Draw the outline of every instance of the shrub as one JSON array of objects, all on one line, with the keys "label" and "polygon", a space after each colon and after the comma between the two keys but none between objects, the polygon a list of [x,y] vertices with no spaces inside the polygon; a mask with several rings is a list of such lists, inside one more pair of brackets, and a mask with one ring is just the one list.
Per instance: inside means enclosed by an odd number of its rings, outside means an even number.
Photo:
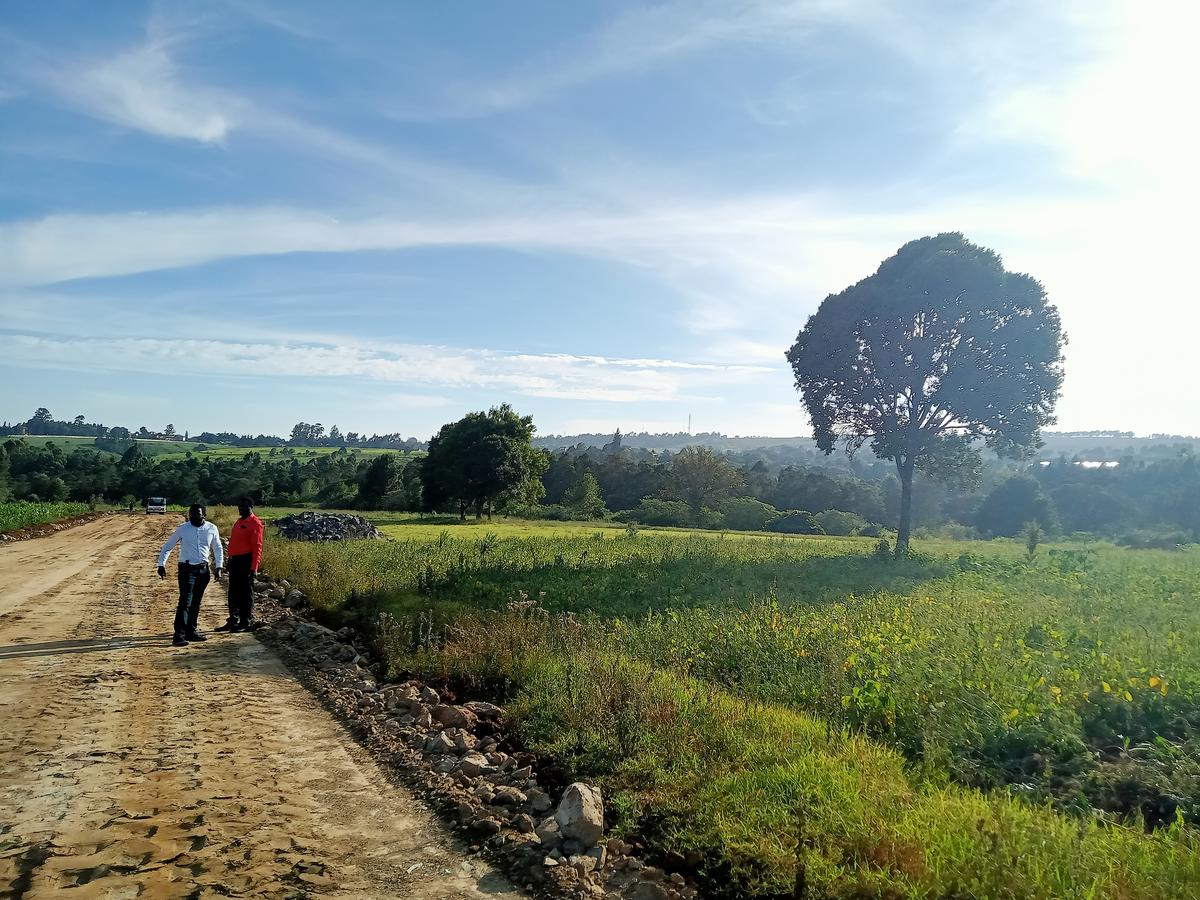
[{"label": "shrub", "polygon": [[564,497],[564,504],[571,509],[575,517],[583,520],[603,518],[608,512],[601,494],[596,477],[590,472],[585,472],[578,481],[567,493]]},{"label": "shrub", "polygon": [[1191,542],[1190,536],[1186,532],[1180,531],[1159,531],[1147,529],[1135,529],[1120,536],[1116,541],[1119,545],[1135,549],[1176,549]]},{"label": "shrub", "polygon": [[1058,531],[1057,515],[1052,502],[1042,491],[1040,483],[1033,477],[1026,475],[1015,475],[998,485],[985,497],[976,514],[976,525],[988,535],[1013,537],[1019,534],[1030,521],[1035,522],[1047,532],[1054,533]]},{"label": "shrub", "polygon": [[720,506],[721,522],[722,527],[734,530],[753,531],[764,531],[768,523],[779,515],[779,510],[768,504],[753,498],[743,497],[725,500]]},{"label": "shrub", "polygon": [[559,504],[540,504],[534,503],[509,506],[505,510],[505,515],[515,518],[529,520],[571,521],[580,518],[579,514],[570,508]]},{"label": "shrub", "polygon": [[858,533],[867,523],[863,518],[853,513],[830,509],[816,514],[813,519],[821,528],[825,534],[833,536],[849,536]]},{"label": "shrub", "polygon": [[821,535],[825,533],[821,526],[817,523],[814,516],[809,512],[793,510],[781,514],[767,524],[767,531],[794,534],[802,534]]},{"label": "shrub", "polygon": [[406,490],[402,487],[395,490],[390,491],[382,497],[378,504],[378,508],[387,511],[406,511],[410,509],[410,499]]},{"label": "shrub", "polygon": [[968,525],[955,521],[951,521],[935,527],[923,527],[915,530],[914,536],[922,539],[945,540],[964,541],[978,539],[979,535],[976,529]]},{"label": "shrub", "polygon": [[626,522],[633,521],[643,525],[687,527],[693,523],[692,511],[686,502],[643,498],[635,508],[621,513],[617,519]]},{"label": "shrub", "polygon": [[[319,499],[319,507],[327,509],[352,509],[356,507],[357,492],[339,485],[340,489],[324,492]],[[293,505],[299,501],[299,495],[283,495],[288,498],[289,505]]]}]

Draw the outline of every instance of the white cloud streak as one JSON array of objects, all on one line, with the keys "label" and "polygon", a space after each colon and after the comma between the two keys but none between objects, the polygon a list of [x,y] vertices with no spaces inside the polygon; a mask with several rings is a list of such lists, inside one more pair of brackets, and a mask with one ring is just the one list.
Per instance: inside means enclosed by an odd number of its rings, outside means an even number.
[{"label": "white cloud streak", "polygon": [[373,142],[289,113],[280,104],[208,84],[180,69],[177,51],[193,37],[187,28],[171,28],[152,18],[145,40],[115,53],[80,56],[46,49],[8,38],[0,31],[0,62],[0,70],[35,94],[48,95],[59,104],[89,117],[152,136],[194,141],[227,149],[235,136],[267,142],[291,156],[299,154],[325,162],[326,178],[366,175],[374,195],[386,180],[389,192],[410,198],[422,196],[439,208],[450,202],[484,198],[493,204],[519,202],[522,188],[509,179],[459,165],[422,158],[397,147]]},{"label": "white cloud streak", "polygon": [[677,2],[637,7],[608,22],[580,40],[573,41],[524,69],[485,85],[474,85],[459,90],[441,113],[452,115],[488,114],[528,106],[572,88],[608,77],[651,69],[675,59],[730,44],[792,42],[814,31],[819,24],[855,18],[855,3],[836,0],[722,0],[718,2]]},{"label": "white cloud streak", "polygon": [[43,58],[26,67],[22,75],[46,87],[65,104],[97,119],[158,136],[209,143],[221,143],[234,126],[237,103],[221,93],[185,84],[169,51],[171,42],[167,38],[151,36],[145,43],[101,59],[63,61],[55,58]]},{"label": "white cloud streak", "polygon": [[[18,333],[0,333],[0,357],[10,364],[86,370],[107,370],[159,375],[210,374],[217,359],[229,371],[252,377],[353,379],[423,388],[495,390],[546,399],[613,402],[675,402],[721,385],[747,383],[772,371],[763,367],[560,354],[531,354],[413,344],[350,344],[133,338],[67,338]],[[409,395],[409,405],[444,406],[445,398]]]},{"label": "white cloud streak", "polygon": [[489,218],[425,219],[390,216],[335,216],[315,211],[277,208],[208,208],[174,212],[49,216],[36,221],[0,224],[0,284],[31,285],[83,278],[96,278],[197,265],[222,259],[303,252],[336,253],[404,249],[435,246],[500,246],[518,249],[547,249],[626,258],[631,263],[647,265],[666,254],[681,268],[718,267],[740,271],[760,289],[781,286],[796,276],[795,267],[776,255],[780,240],[792,241],[804,234],[814,238],[847,218],[819,215],[812,205],[798,198],[674,207],[611,215],[582,212]]}]

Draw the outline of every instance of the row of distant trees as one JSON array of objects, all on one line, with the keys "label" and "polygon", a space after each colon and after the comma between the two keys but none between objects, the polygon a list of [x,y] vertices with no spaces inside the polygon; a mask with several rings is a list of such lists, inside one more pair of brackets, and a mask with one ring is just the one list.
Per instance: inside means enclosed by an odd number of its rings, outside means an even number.
[{"label": "row of distant trees", "polygon": [[178,435],[173,424],[169,424],[161,431],[153,431],[143,426],[134,431],[121,426],[107,426],[97,423],[88,423],[85,416],[81,414],[70,420],[56,420],[47,408],[39,407],[28,420],[14,424],[6,422],[0,425],[0,435],[33,436],[74,436],[119,439],[168,440],[187,440],[187,434]]},{"label": "row of distant trees", "polygon": [[397,433],[369,435],[352,431],[343,434],[335,424],[326,432],[324,425],[301,422],[294,426],[288,438],[263,434],[255,435],[205,431],[193,436],[186,431],[181,435],[171,423],[158,432],[142,426],[135,430],[120,426],[108,426],[97,423],[88,423],[82,413],[69,420],[56,420],[48,408],[39,407],[28,420],[14,424],[0,423],[0,436],[70,436],[93,437],[108,443],[100,443],[102,449],[114,450],[123,441],[146,440],[191,441],[240,447],[335,447],[410,450],[425,449],[426,442]]},{"label": "row of distant trees", "polygon": [[[790,459],[776,448],[721,454],[700,447],[673,454],[623,447],[615,437],[602,448],[572,448],[552,454],[525,443],[533,423],[505,406],[445,425],[429,456],[389,453],[371,456],[348,450],[323,455],[287,448],[279,455],[255,451],[236,457],[198,455],[179,459],[151,458],[134,442],[119,457],[87,447],[71,450],[25,438],[0,443],[0,499],[85,500],[95,497],[115,502],[160,494],[180,501],[231,502],[246,493],[265,504],[439,512],[457,516],[498,513],[535,518],[590,520],[608,517],[645,524],[829,534],[874,534],[898,524],[901,493],[898,479],[883,466],[873,463],[853,471],[815,460],[801,449]],[[1173,456],[1150,453],[1126,456],[1116,468],[1090,469],[1064,458],[1045,465],[1023,466],[990,457],[982,468],[978,486],[968,488],[917,474],[912,493],[913,526],[952,536],[1015,535],[1033,521],[1046,533],[1094,533],[1138,545],[1171,546],[1200,538],[1200,457],[1183,445]]]}]

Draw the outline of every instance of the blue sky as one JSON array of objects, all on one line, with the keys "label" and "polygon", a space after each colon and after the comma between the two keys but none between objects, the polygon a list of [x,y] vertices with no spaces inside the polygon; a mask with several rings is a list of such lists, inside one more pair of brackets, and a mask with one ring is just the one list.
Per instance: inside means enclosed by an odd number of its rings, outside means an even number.
[{"label": "blue sky", "polygon": [[534,417],[540,431],[682,430],[691,414],[695,429],[785,436],[807,430],[782,353],[822,298],[865,276],[909,238],[958,229],[1044,282],[1071,335],[1059,427],[1200,433],[1196,403],[1183,401],[1198,326],[1189,225],[1198,197],[1191,46],[1198,14],[1187,4],[797,2],[275,3],[263,0],[192,3],[7,3],[0,28],[0,419],[23,420],[40,404],[59,416],[158,428],[285,432],[299,419],[355,430],[427,435],[467,411],[507,401]]}]

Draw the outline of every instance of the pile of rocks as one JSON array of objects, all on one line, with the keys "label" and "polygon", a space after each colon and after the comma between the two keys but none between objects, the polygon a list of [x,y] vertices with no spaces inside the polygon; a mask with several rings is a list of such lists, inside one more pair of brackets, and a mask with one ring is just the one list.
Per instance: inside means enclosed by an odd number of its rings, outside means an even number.
[{"label": "pile of rocks", "polygon": [[301,591],[293,586],[285,579],[273,579],[261,573],[255,579],[254,586],[256,602],[272,601],[287,609],[293,609],[306,606],[308,602],[307,596]]},{"label": "pile of rocks", "polygon": [[314,511],[307,511],[302,513],[286,516],[274,522],[282,536],[289,539],[313,542],[321,542],[354,539],[378,539],[384,537],[371,523],[361,516],[342,514],[319,513]]},{"label": "pile of rocks", "polygon": [[263,617],[272,623],[257,635],[275,647],[336,714],[354,728],[370,749],[382,754],[409,783],[463,832],[465,838],[527,887],[579,898],[638,900],[693,900],[698,892],[680,876],[642,863],[633,845],[616,838],[605,839],[603,798],[598,787],[576,782],[558,791],[540,781],[534,755],[510,750],[504,732],[504,709],[482,701],[455,703],[450,696],[423,682],[379,683],[372,673],[370,656],[355,643],[356,635],[349,627],[335,631],[271,602],[283,602],[302,593],[286,583],[263,578],[258,584]]}]

